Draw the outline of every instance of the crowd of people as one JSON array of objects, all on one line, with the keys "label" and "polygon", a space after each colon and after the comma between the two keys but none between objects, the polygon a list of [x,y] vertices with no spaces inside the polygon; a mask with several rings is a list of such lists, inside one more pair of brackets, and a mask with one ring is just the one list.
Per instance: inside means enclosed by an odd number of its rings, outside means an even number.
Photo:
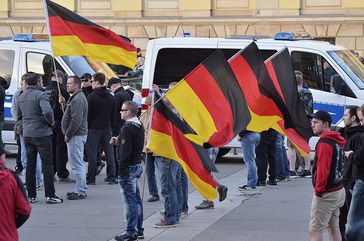
[{"label": "crowd of people", "polygon": [[[111,185],[119,183],[127,226],[122,234],[115,236],[115,240],[136,240],[144,238],[143,217],[143,206],[138,181],[143,172],[143,162],[145,162],[150,197],[147,202],[158,202],[160,192],[164,200],[163,218],[158,223],[154,224],[154,228],[167,228],[177,226],[181,217],[188,215],[188,179],[180,164],[174,160],[155,155],[147,149],[150,109],[138,119],[139,111],[137,104],[132,101],[133,93],[124,89],[120,79],[114,78],[107,80],[104,74],[98,73],[91,75],[86,73],[80,78],[76,76],[65,77],[61,71],[55,71],[51,77],[51,81],[47,86],[43,86],[42,76],[35,73],[28,73],[22,76],[21,89],[14,95],[12,112],[16,120],[15,131],[18,139],[20,159],[17,163],[17,174],[25,177],[26,192],[20,178],[5,167],[5,151],[0,147],[0,189],[13,195],[0,195],[0,212],[4,213],[8,206],[14,213],[7,211],[6,225],[1,221],[0,232],[9,235],[7,240],[17,240],[16,228],[22,225],[29,216],[31,209],[30,203],[36,203],[38,199],[37,192],[44,186],[46,204],[62,204],[64,199],[57,197],[54,182],[74,184],[73,189],[66,194],[67,200],[82,200],[88,198],[88,185],[96,185],[96,178],[105,164],[100,160],[103,152],[106,157],[106,177],[104,181]],[[363,240],[363,219],[364,215],[362,207],[364,182],[364,106],[347,106],[343,118],[346,127],[339,132],[330,130],[332,122],[330,114],[324,111],[313,112],[312,94],[303,84],[302,72],[294,71],[299,95],[307,115],[311,120],[313,133],[320,136],[315,152],[312,168],[310,158],[301,158],[295,146],[287,139],[287,152],[285,146],[285,137],[273,129],[258,133],[245,130],[239,134],[243,155],[247,170],[247,182],[238,188],[243,191],[252,191],[258,186],[274,185],[298,177],[311,177],[315,191],[312,202],[310,228],[311,240],[322,240],[324,230],[328,227],[330,240]],[[216,183],[220,203],[226,199],[228,188],[222,184],[212,175]],[[212,200],[203,200],[195,209],[207,209],[215,207]],[[211,148],[206,150],[214,162],[217,155],[217,148]],[[68,161],[75,175],[71,180],[67,166]],[[160,96],[163,92],[154,84],[152,90]],[[153,99],[151,94],[146,101],[146,105],[151,105]],[[157,184],[155,169],[158,169],[160,188]],[[66,90],[62,86],[62,82],[66,79]],[[170,89],[177,83],[171,83]],[[173,106],[166,102],[173,111]],[[5,189],[3,183],[8,183]]]}]

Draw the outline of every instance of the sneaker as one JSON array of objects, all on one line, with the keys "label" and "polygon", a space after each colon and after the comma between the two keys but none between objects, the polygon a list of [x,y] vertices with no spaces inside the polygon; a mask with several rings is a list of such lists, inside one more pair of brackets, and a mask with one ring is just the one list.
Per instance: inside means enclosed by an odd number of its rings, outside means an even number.
[{"label": "sneaker", "polygon": [[147,200],[149,202],[155,202],[160,200],[159,195],[154,195]]},{"label": "sneaker", "polygon": [[59,183],[65,183],[63,184],[71,183],[75,183],[76,181],[68,177],[64,178],[59,178]]},{"label": "sneaker", "polygon": [[253,188],[247,185],[243,185],[243,186],[237,188],[241,191],[248,191],[256,189],[257,188]]},{"label": "sneaker", "polygon": [[89,185],[96,185],[95,181],[86,181],[86,184]]},{"label": "sneaker", "polygon": [[285,182],[289,181],[289,177],[281,178],[282,177],[277,177],[276,181],[277,179],[277,182]]},{"label": "sneaker", "polygon": [[116,236],[113,238],[117,241],[133,241],[138,240],[138,235],[132,236],[128,236],[125,234],[121,234]]},{"label": "sneaker", "polygon": [[270,185],[277,185],[277,181],[275,180],[268,180],[267,184]]},{"label": "sneaker", "polygon": [[174,224],[169,224],[165,223],[162,219],[161,221],[153,225],[154,228],[168,228],[175,227],[178,225]]},{"label": "sneaker", "polygon": [[138,239],[144,239],[144,233],[142,232],[138,232]]},{"label": "sneaker", "polygon": [[49,204],[56,204],[63,203],[63,199],[60,198],[56,196],[52,197],[46,197],[46,203]]},{"label": "sneaker", "polygon": [[266,181],[258,181],[257,184],[257,186],[266,186]]},{"label": "sneaker", "polygon": [[36,191],[40,191],[41,190],[41,186],[37,186],[36,189]]},{"label": "sneaker", "polygon": [[104,167],[105,167],[105,162],[103,161],[101,161],[99,166],[97,166],[96,175],[99,175]]},{"label": "sneaker", "polygon": [[225,200],[227,196],[228,188],[226,186],[222,185],[220,185],[217,190],[219,194],[219,201],[221,202]]},{"label": "sneaker", "polygon": [[306,170],[302,171],[302,173],[298,176],[303,177],[312,177],[312,175],[310,171],[309,170]]},{"label": "sneaker", "polygon": [[213,201],[203,200],[201,204],[200,202],[200,204],[195,206],[196,209],[205,209],[214,208],[214,203]]},{"label": "sneaker", "polygon": [[37,198],[35,197],[29,197],[28,199],[29,203],[36,203],[37,202]]},{"label": "sneaker", "polygon": [[[71,196],[78,193],[72,192],[67,192],[66,194],[67,198],[69,196]],[[85,197],[87,197],[87,194],[84,194]]]},{"label": "sneaker", "polygon": [[77,193],[72,193],[74,194],[67,195],[67,199],[70,200],[81,200],[86,198],[86,195],[79,194]]}]

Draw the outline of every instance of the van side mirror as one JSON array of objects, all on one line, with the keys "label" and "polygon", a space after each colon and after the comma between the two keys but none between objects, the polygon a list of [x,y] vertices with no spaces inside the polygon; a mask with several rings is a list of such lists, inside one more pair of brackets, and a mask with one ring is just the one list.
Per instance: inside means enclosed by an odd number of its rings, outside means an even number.
[{"label": "van side mirror", "polygon": [[330,82],[330,88],[331,92],[341,95],[345,94],[345,89],[346,85],[342,78],[338,75],[336,74],[332,76]]}]

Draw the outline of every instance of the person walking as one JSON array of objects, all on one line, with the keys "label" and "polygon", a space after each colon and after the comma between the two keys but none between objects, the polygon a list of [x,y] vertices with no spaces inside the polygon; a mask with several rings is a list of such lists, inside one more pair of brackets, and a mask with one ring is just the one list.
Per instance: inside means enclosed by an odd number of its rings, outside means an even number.
[{"label": "person walking", "polygon": [[332,241],[341,241],[341,236],[339,226],[339,222],[340,208],[344,205],[345,199],[345,192],[343,186],[340,167],[341,166],[340,153],[340,149],[344,147],[345,141],[338,132],[331,131],[331,125],[332,121],[329,113],[325,111],[319,110],[313,115],[312,124],[313,133],[320,136],[320,137],[315,149],[315,157],[313,165],[313,169],[312,181],[314,189],[314,193],[311,206],[310,233],[311,241],[323,241],[323,231],[328,228],[329,234],[329,239]]},{"label": "person walking", "polygon": [[[72,200],[77,200],[86,198],[87,196],[86,173],[84,159],[83,161],[84,147],[87,136],[87,119],[88,105],[87,100],[81,89],[81,80],[76,76],[70,76],[67,81],[67,91],[71,96],[67,102],[65,112],[62,119],[61,125],[65,143],[67,143],[68,157],[75,175],[75,184],[74,191],[67,193],[67,199]],[[65,98],[61,98],[61,102],[63,102]]]}]

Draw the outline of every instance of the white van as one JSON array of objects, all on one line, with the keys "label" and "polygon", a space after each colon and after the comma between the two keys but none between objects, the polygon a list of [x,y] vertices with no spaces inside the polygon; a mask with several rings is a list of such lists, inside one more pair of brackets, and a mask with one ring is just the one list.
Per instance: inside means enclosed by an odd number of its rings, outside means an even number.
[{"label": "white van", "polygon": [[[289,33],[277,33],[275,38],[269,39],[260,39],[254,40],[262,53],[266,59],[287,46],[290,53],[294,69],[303,73],[305,83],[309,86],[314,98],[314,110],[326,110],[332,115],[333,125],[339,125],[346,105],[359,105],[363,104],[364,98],[364,66],[352,55],[350,51],[343,47],[325,42],[310,40],[298,40],[294,39],[294,35]],[[148,94],[153,82],[160,86],[168,86],[168,83],[180,80],[217,49],[221,49],[227,59],[251,43],[253,39],[244,39],[204,38],[193,38],[167,38],[155,39],[148,42],[143,79],[142,92],[142,97],[145,98]],[[234,140],[224,148],[240,147],[240,143]],[[311,149],[314,149],[314,139],[310,143]]]},{"label": "white van", "polygon": [[[12,96],[20,87],[20,82],[22,75],[28,72],[35,72],[43,75],[43,79],[46,81],[50,79],[50,74],[54,71],[54,67],[51,46],[49,41],[37,41],[32,34],[22,34],[13,36],[12,40],[4,40],[0,41],[0,77],[4,78],[8,84],[4,106],[4,111],[5,121],[3,131],[3,141],[7,144],[15,144],[13,129],[15,121],[11,113]],[[107,64],[103,63],[98,63],[87,57],[79,56],[64,56],[55,58],[55,64],[57,69],[60,70],[68,76],[75,75],[80,77],[85,73],[93,74],[96,72],[103,72],[107,78],[117,77]],[[134,99],[140,101],[140,93],[132,89],[134,93]]]}]

